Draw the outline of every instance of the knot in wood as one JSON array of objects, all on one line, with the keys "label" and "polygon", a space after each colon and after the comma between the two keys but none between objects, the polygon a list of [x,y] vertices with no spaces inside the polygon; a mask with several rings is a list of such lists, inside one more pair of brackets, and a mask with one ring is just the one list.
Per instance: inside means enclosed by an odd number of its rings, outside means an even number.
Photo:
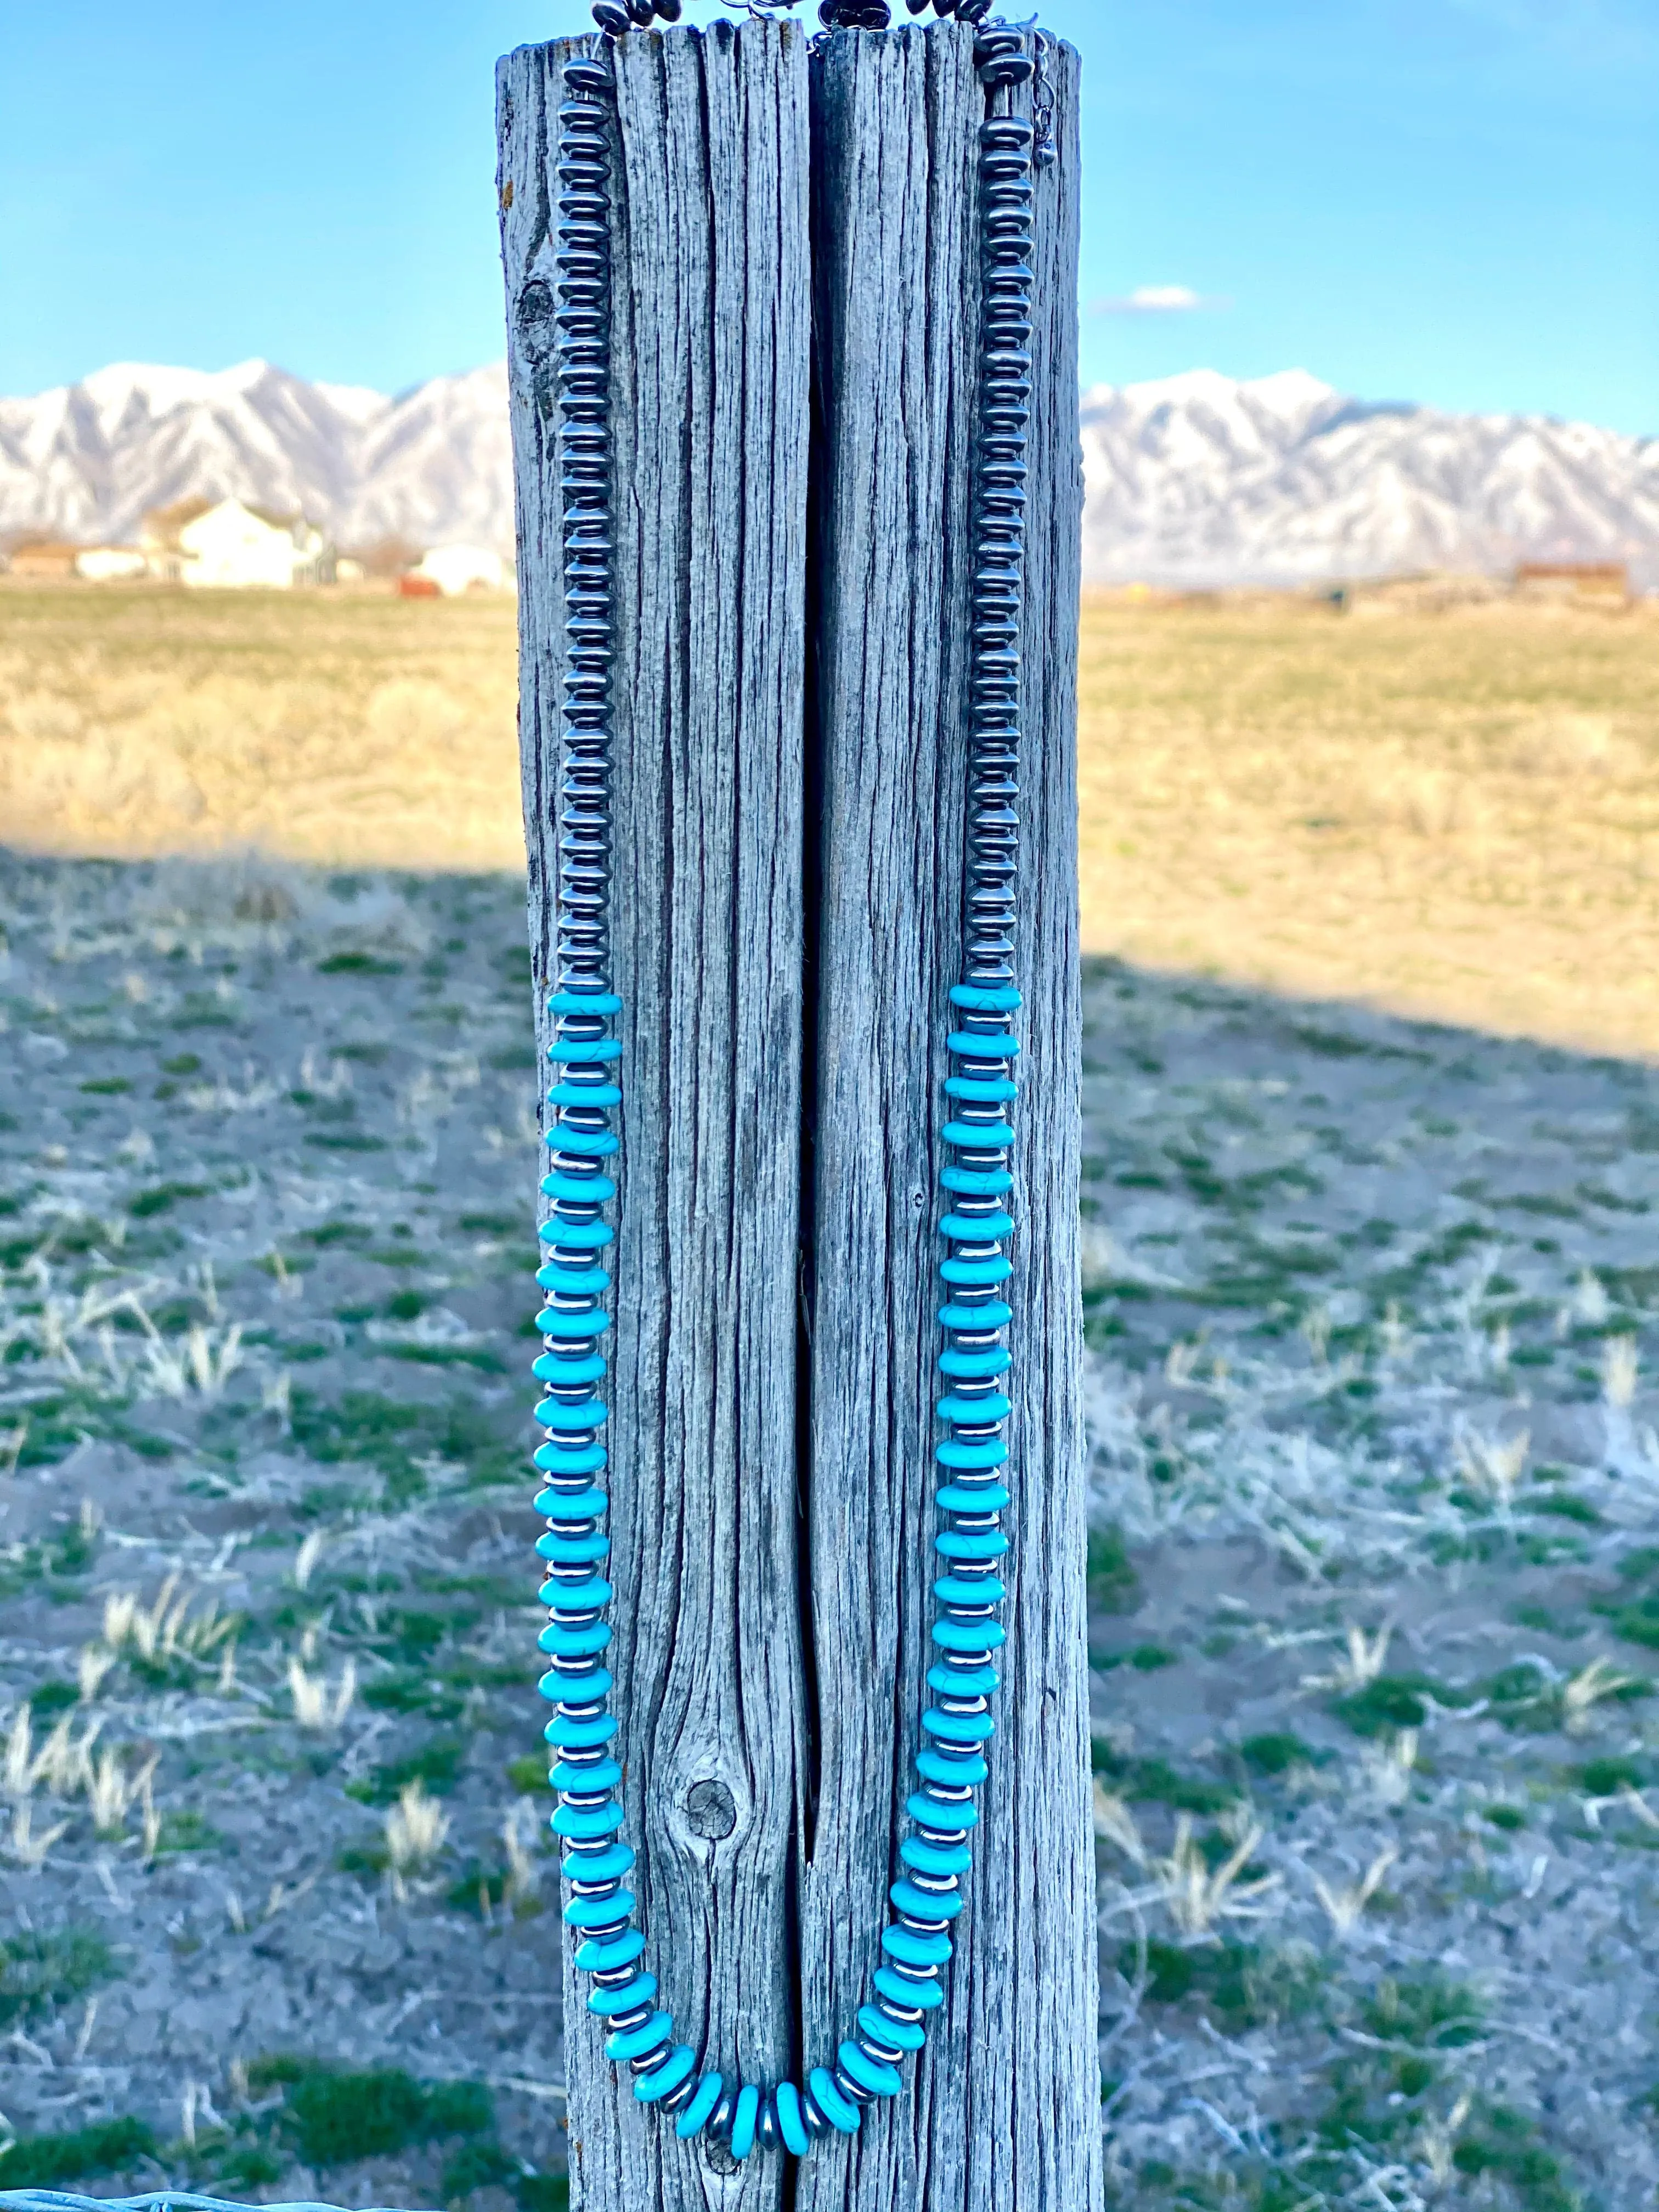
[{"label": "knot in wood", "polygon": [[551,285],[538,276],[527,283],[520,295],[516,311],[520,340],[525,358],[533,368],[541,369],[551,360],[556,339],[556,306]]},{"label": "knot in wood", "polygon": [[731,1835],[737,1824],[737,1808],[732,1792],[723,1782],[706,1777],[690,1785],[684,1802],[686,1821],[695,1834],[711,1841],[722,1839]]}]

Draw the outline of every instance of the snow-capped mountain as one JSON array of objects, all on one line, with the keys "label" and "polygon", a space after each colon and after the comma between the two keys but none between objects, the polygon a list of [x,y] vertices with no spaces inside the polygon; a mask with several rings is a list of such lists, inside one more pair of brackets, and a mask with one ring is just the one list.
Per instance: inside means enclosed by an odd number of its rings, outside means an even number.
[{"label": "snow-capped mountain", "polygon": [[[1659,442],[1537,416],[1454,416],[1404,404],[1363,404],[1297,369],[1243,383],[1202,371],[1085,393],[1080,413],[1085,471],[1085,575],[1094,581],[1285,584],[1434,568],[1501,571],[1522,557],[1625,558],[1643,582],[1659,585]],[[258,506],[306,512],[346,548],[397,536],[422,545],[461,539],[512,551],[513,504],[504,368],[498,364],[434,380],[396,398],[357,387],[306,382],[261,361],[215,374],[120,364],[31,399],[0,399],[0,535],[130,540],[145,510],[192,495],[235,495]]]},{"label": "snow-capped mountain", "polygon": [[1402,404],[1365,404],[1296,369],[1243,383],[1201,369],[1158,380],[1086,392],[1080,409],[1085,472],[1085,574],[1094,580],[1210,585],[1255,582],[1279,585],[1431,568],[1498,572],[1523,558],[1626,559],[1641,581],[1659,584],[1659,441],[1534,416],[1455,416]]},{"label": "snow-capped mountain", "polygon": [[422,544],[461,539],[511,552],[513,503],[504,367],[496,365],[432,380],[395,399],[361,387],[309,383],[259,360],[215,374],[123,363],[28,399],[0,399],[0,534],[37,533],[80,541],[132,539],[143,512],[189,496],[231,497],[283,511],[301,510],[325,526],[342,546],[363,545],[392,535]]}]

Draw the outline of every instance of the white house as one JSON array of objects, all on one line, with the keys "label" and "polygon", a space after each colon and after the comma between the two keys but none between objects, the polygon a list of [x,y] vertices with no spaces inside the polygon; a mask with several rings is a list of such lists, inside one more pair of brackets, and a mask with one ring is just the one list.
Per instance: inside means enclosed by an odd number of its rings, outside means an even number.
[{"label": "white house", "polygon": [[279,514],[228,498],[215,503],[194,499],[146,516],[141,540],[153,573],[191,586],[215,588],[257,587],[283,589],[332,580],[334,553],[320,531],[301,515]]},{"label": "white house", "polygon": [[75,562],[76,574],[87,580],[97,582],[132,580],[149,573],[149,562],[144,553],[134,546],[86,546],[77,552]]},{"label": "white house", "polygon": [[459,595],[473,587],[500,591],[508,580],[508,572],[501,556],[487,550],[462,544],[439,546],[428,550],[412,573],[432,581],[445,596]]}]

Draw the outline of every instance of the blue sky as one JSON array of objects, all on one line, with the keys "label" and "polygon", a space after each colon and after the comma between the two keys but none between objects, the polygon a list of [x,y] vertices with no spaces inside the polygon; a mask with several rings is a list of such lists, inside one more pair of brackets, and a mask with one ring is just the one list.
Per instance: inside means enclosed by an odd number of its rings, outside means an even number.
[{"label": "blue sky", "polygon": [[[1480,410],[1536,410],[1659,434],[1659,0],[1047,0],[1042,19],[1084,49],[1086,89],[1082,340],[1085,380],[1124,381],[1201,364],[1245,375],[1299,365],[1357,394]],[[504,46],[581,26],[578,0],[283,0],[279,7],[0,0],[0,392],[29,392],[120,358],[215,368],[259,353],[306,375],[393,389],[498,355],[501,319],[492,201],[492,60]],[[1200,304],[1124,308],[1147,291]]]}]

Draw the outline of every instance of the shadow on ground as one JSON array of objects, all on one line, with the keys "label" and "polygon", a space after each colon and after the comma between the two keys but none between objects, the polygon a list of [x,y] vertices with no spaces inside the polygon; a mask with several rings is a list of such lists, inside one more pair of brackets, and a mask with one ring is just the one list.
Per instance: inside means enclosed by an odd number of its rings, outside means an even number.
[{"label": "shadow on ground", "polygon": [[[531,1353],[524,1232],[536,1164],[520,886],[509,878],[315,877],[255,863],[201,867],[0,861],[7,1052],[0,1080],[0,1725],[7,1733],[0,2106],[16,2136],[0,2185],[160,2179],[243,2193],[551,2212],[562,2166],[553,1867],[540,1823],[520,1364]],[[1658,1747],[1649,1679],[1659,1639],[1659,1443],[1644,1372],[1658,1297],[1659,1079],[1650,1068],[1101,965],[1086,978],[1085,1249],[1095,1524],[1091,1558],[1105,2114],[1114,2203],[1260,2206],[1640,2203],[1652,2201]]]}]

